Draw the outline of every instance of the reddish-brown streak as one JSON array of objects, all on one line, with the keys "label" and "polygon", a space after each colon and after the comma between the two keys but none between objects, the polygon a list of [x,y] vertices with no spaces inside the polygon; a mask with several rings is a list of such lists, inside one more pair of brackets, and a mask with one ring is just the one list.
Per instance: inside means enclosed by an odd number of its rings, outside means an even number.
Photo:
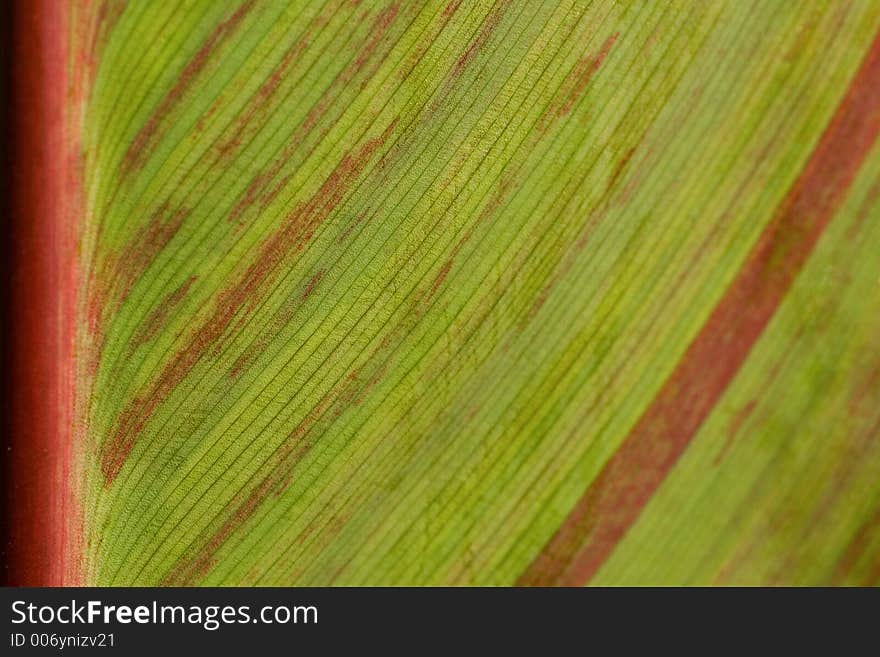
[{"label": "reddish-brown streak", "polygon": [[[460,250],[471,237],[480,223],[497,212],[513,187],[513,182],[520,170],[516,169],[503,179],[490,202],[477,219],[466,231],[464,235],[454,247],[449,258],[438,274],[432,289],[432,294],[436,292],[445,280]],[[556,272],[538,295],[530,310],[519,324],[520,331],[531,321],[546,301],[552,288],[571,266],[572,260],[571,254],[561,266],[565,270]],[[616,163],[605,189],[600,205],[605,205],[617,187],[617,183],[628,166],[636,150],[636,145],[627,150],[623,157]],[[616,32],[608,38],[597,56],[588,58],[592,63],[588,77],[582,81],[578,94],[582,93],[592,75],[601,65],[619,36]],[[582,251],[599,220],[604,214],[605,209],[599,216],[591,217],[586,223],[575,243],[575,253]],[[548,124],[546,115],[539,119],[536,130],[531,137],[532,143],[539,143],[546,135]],[[555,119],[562,115],[557,112],[549,111],[550,116]]]},{"label": "reddish-brown streak", "polygon": [[130,173],[140,168],[145,161],[149,151],[159,138],[162,125],[171,111],[185,96],[197,76],[201,73],[212,56],[226,40],[232,35],[255,4],[255,0],[248,0],[227,19],[219,24],[185,67],[171,89],[163,98],[135,137],[124,156],[122,165],[123,173]]},{"label": "reddish-brown streak", "polygon": [[169,317],[175,312],[178,305],[186,296],[191,286],[197,277],[191,275],[187,280],[157,303],[136,330],[132,338],[132,350],[153,339],[158,332],[167,322]]},{"label": "reddish-brown streak", "polygon": [[190,210],[182,207],[170,215],[167,204],[163,204],[152,216],[117,252],[110,255],[90,276],[89,295],[87,307],[88,330],[92,338],[89,360],[92,373],[97,370],[105,338],[105,323],[127,298],[133,286],[177,233]]},{"label": "reddish-brown streak", "polygon": [[310,278],[303,291],[301,298],[304,301],[311,295],[324,276],[325,272],[324,270],[319,270]]},{"label": "reddish-brown streak", "polygon": [[740,368],[844,198],[863,161],[880,132],[880,36],[879,32],[843,99],[803,169],[749,255],[740,272],[649,407],[556,532],[519,579],[519,585],[582,585],[592,578],[636,520]]},{"label": "reddish-brown streak", "polygon": [[115,426],[101,450],[101,465],[106,485],[110,485],[121,469],[137,438],[152,415],[161,403],[193,369],[205,353],[217,348],[218,343],[240,310],[254,307],[259,302],[260,294],[283,260],[304,246],[311,238],[314,231],[341,201],[345,193],[381,145],[386,141],[396,124],[396,120],[389,125],[381,136],[368,140],[354,153],[346,154],[320,188],[304,205],[297,208],[288,216],[281,228],[263,243],[251,264],[237,283],[219,293],[213,311],[190,337],[188,343],[179,350],[147,390],[133,399],[117,419]]},{"label": "reddish-brown streak", "polygon": [[[726,433],[724,443],[713,461],[714,466],[719,466],[731,450],[745,422],[753,413],[758,404],[757,400],[750,400],[746,405],[737,411]],[[776,381],[783,370],[787,360],[792,352],[787,352],[782,358],[773,364],[763,382],[763,389],[768,389]],[[792,338],[792,343],[797,344],[803,334],[799,329]]]},{"label": "reddish-brown streak", "polygon": [[[876,439],[880,432],[880,415],[875,414],[876,420],[863,431],[851,432],[844,447],[846,453],[834,466],[827,481],[827,485],[823,486],[809,518],[797,539],[799,543],[807,544],[815,533],[822,530],[829,516],[833,519],[836,512],[842,507],[848,506],[847,495],[852,481],[861,467],[872,458],[871,452],[878,444]],[[790,573],[796,570],[797,553],[789,553],[777,566],[768,583],[772,585],[791,582]],[[728,574],[743,561],[750,551],[746,551],[741,557],[728,563]],[[872,404],[869,411],[876,411],[878,405]],[[719,578],[718,583],[726,583]]]},{"label": "reddish-brown streak", "polygon": [[568,94],[561,105],[556,110],[559,117],[569,114],[576,101],[583,93],[595,73],[600,68],[611,49],[617,41],[619,34],[615,33],[606,39],[597,55],[585,57],[577,62],[566,81],[566,86],[571,86]]},{"label": "reddish-brown streak", "polygon": [[[865,555],[874,535],[880,530],[880,506],[874,512],[858,529],[848,543],[836,565],[831,580],[832,585],[840,585],[844,583],[849,575],[858,563]],[[869,586],[869,582],[863,582],[862,585]],[[877,563],[880,565],[880,558]]]},{"label": "reddish-brown streak", "polygon": [[[265,114],[271,105],[271,101],[288,72],[291,65],[305,49],[309,43],[306,38],[302,37],[287,50],[281,60],[272,71],[248,103],[244,111],[236,119],[232,133],[229,137],[215,146],[218,163],[227,163],[234,152],[238,150],[249,128],[253,127],[254,119]],[[263,127],[259,124],[256,129]]]},{"label": "reddish-brown streak", "polygon": [[496,7],[492,12],[485,20],[478,34],[471,42],[466,50],[459,58],[456,62],[453,72],[454,76],[459,76],[485,46],[500,23],[505,13],[511,4],[509,0],[506,0]]},{"label": "reddish-brown streak", "polygon": [[242,214],[257,201],[266,184],[283,166],[287,158],[279,158],[267,171],[256,174],[249,184],[244,193],[230,213],[228,219],[229,223],[238,221]]},{"label": "reddish-brown streak", "polygon": [[119,304],[126,299],[136,281],[141,277],[158,255],[178,232],[184,220],[190,213],[189,208],[181,208],[169,215],[167,206],[162,206],[142,229],[136,232],[112,260],[110,271],[106,271],[103,277],[110,284]]},{"label": "reddish-brown streak", "polygon": [[[296,129],[290,141],[266,169],[256,174],[228,216],[228,221],[233,222],[239,221],[242,215],[258,201],[263,209],[280,193],[290,176],[286,176],[280,183],[267,192],[266,188],[278,175],[320,120],[335,99],[336,90],[345,86],[360,73],[366,61],[375,54],[376,47],[392,24],[398,12],[397,5],[391,5],[374,20],[371,31],[371,36],[365,37],[359,48],[361,55],[351,62],[334,78],[308,113],[302,124]],[[368,56],[363,56],[368,50]]]},{"label": "reddish-brown streak", "polygon": [[536,129],[539,134],[546,133],[552,125],[571,112],[578,99],[582,96],[592,78],[602,65],[619,37],[619,33],[614,33],[607,38],[597,54],[584,56],[572,67],[544,113],[539,117]]},{"label": "reddish-brown streak", "polygon": [[311,29],[306,31],[299,39],[289,47],[282,58],[248,103],[244,112],[237,118],[232,136],[215,147],[218,162],[223,163],[227,162],[230,155],[241,145],[245,133],[253,124],[255,118],[259,115],[265,114],[280,85],[288,74],[291,65],[304,51],[308,47],[310,34],[317,28],[327,23],[335,8],[329,5],[310,22]]},{"label": "reddish-brown streak", "polygon": [[349,221],[337,239],[337,244],[343,244],[351,234],[354,228],[364,220],[371,210],[368,206],[362,210],[359,214]]},{"label": "reddish-brown streak", "polygon": [[[631,190],[628,185],[618,192],[618,184],[621,180],[623,174],[628,168],[636,149],[635,145],[627,150],[623,157],[618,161],[613,170],[599,204],[602,209],[598,216],[592,218],[586,222],[575,243],[575,251],[579,253],[584,249],[592,236],[594,229],[610,207],[617,206],[626,201]],[[612,203],[612,197],[615,193],[616,195]]]},{"label": "reddish-brown streak", "polygon": [[436,275],[426,295],[426,300],[434,296],[444,283],[453,266],[461,250],[474,234],[478,226],[498,211],[511,189],[511,178],[504,178],[493,193],[489,201],[475,220],[467,228],[451,250],[446,260]]},{"label": "reddish-brown streak", "polygon": [[726,434],[724,443],[713,461],[713,466],[718,466],[722,462],[733,445],[735,440],[746,420],[750,417],[757,405],[757,401],[752,399],[737,411],[731,421]]},{"label": "reddish-brown streak", "polygon": [[274,185],[261,196],[259,200],[259,207],[261,210],[265,210],[287,185],[292,177],[292,174],[286,174],[278,179],[278,182]]},{"label": "reddish-brown streak", "polygon": [[[225,518],[217,529],[209,533],[208,537],[203,539],[203,545],[195,555],[182,558],[163,579],[163,585],[190,585],[203,578],[216,562],[215,554],[231,535],[253,515],[263,501],[272,495],[278,495],[286,488],[293,467],[306,455],[313,445],[313,440],[304,440],[312,427],[327,408],[338,399],[338,389],[332,389],[314,406],[303,420],[291,432],[271,460],[267,472],[256,486],[249,490],[240,492],[226,504]],[[343,390],[349,385],[347,379]]]},{"label": "reddish-brown streak", "polygon": [[450,0],[445,7],[442,14],[443,18],[447,19],[454,15],[458,9],[461,4],[461,0]]},{"label": "reddish-brown streak", "polygon": [[[430,294],[436,293],[447,277],[460,250],[471,237],[480,223],[497,212],[509,194],[520,169],[516,169],[506,176],[494,194],[490,202],[477,219],[465,232],[453,249],[447,261],[438,273]],[[531,321],[546,301],[552,288],[571,266],[571,254],[562,265],[563,271],[556,272],[538,295],[530,310],[519,324],[520,331]],[[606,205],[620,178],[629,164],[636,149],[633,145],[616,164],[610,177],[599,205]],[[599,215],[589,218],[575,243],[575,254],[583,250],[595,226],[604,214],[604,209]],[[551,103],[551,110],[539,119],[536,129],[531,138],[532,143],[538,143],[545,137],[550,120],[558,119],[560,114],[552,109]],[[595,65],[589,69],[591,76],[601,65],[618,37],[617,33],[608,38],[598,56],[588,58]],[[590,77],[584,79],[579,92],[582,93]]]},{"label": "reddish-brown streak", "polygon": [[866,412],[871,412],[877,407],[878,397],[880,394],[880,363],[876,363],[868,369],[861,380],[856,385],[851,396],[849,407],[852,414],[857,415],[861,415]]},{"label": "reddish-brown streak", "polygon": [[[291,543],[302,546],[306,541],[320,529],[320,533],[310,546],[312,550],[321,550],[332,544],[336,540],[353,516],[355,512],[350,510],[344,513],[332,515],[320,524],[313,520]],[[285,555],[274,564],[272,569],[273,573],[283,572],[293,580],[299,579],[301,575],[299,565],[294,557],[290,557]],[[329,582],[334,582],[348,564],[344,562],[332,570],[327,580]]]},{"label": "reddish-brown streak", "polygon": [[430,294],[432,295],[436,293],[443,283],[448,275],[454,263],[453,259],[448,259],[442,266],[432,283]]},{"label": "reddish-brown streak", "polygon": [[200,116],[195,125],[195,132],[203,132],[208,121],[228,100],[223,95],[219,95],[211,104],[207,110]]},{"label": "reddish-brown streak", "polygon": [[446,6],[441,15],[440,23],[434,37],[422,39],[419,43],[416,48],[407,58],[404,64],[401,65],[397,72],[397,77],[402,80],[407,78],[412,72],[417,64],[421,61],[425,54],[433,43],[437,35],[439,35],[449,22],[460,6],[462,0],[451,0]]},{"label": "reddish-brown streak", "polygon": [[264,498],[270,494],[275,484],[271,476],[267,476],[254,488],[247,495],[240,505],[224,522],[212,537],[202,551],[190,559],[186,559],[167,574],[161,582],[161,586],[182,586],[203,577],[216,563],[215,554],[235,528],[250,516]]},{"label": "reddish-brown streak", "polygon": [[636,148],[632,146],[616,164],[604,189],[602,196],[596,206],[597,210],[589,214],[573,244],[573,248],[567,251],[554,268],[526,314],[518,324],[517,329],[523,331],[537,315],[546,302],[553,290],[572,268],[579,254],[583,251],[592,235],[595,228],[606,215],[610,207],[610,200],[617,188],[623,172],[628,166]]},{"label": "reddish-brown streak", "polygon": [[241,375],[266,348],[282,329],[292,321],[305,302],[319,284],[325,274],[324,270],[320,270],[308,280],[301,294],[292,300],[285,303],[276,311],[266,327],[260,334],[239,356],[234,362],[229,371],[229,376],[234,379]]},{"label": "reddish-brown streak", "polygon": [[398,15],[399,9],[398,5],[395,3],[390,5],[378,15],[374,21],[370,31],[371,35],[370,37],[354,61],[354,72],[360,72],[372,57],[379,43],[380,43]]}]

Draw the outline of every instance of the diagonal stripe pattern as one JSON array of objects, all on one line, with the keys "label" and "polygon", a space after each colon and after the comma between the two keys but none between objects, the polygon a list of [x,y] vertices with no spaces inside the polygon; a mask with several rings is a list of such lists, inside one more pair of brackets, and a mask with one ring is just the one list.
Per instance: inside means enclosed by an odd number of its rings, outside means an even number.
[{"label": "diagonal stripe pattern", "polygon": [[66,582],[145,585],[512,584],[545,585],[689,583],[877,584],[880,577],[880,258],[880,2],[513,2],[284,2],[271,0],[165,3],[106,1],[70,3],[67,135],[79,192],[71,220],[78,226],[73,446],[68,483],[77,511],[66,514]]}]

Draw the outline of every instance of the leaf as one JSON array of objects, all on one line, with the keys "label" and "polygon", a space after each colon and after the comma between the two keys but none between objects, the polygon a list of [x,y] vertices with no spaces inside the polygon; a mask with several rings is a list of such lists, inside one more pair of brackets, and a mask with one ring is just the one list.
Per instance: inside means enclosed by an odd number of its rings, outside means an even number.
[{"label": "leaf", "polygon": [[60,295],[72,308],[70,357],[61,368],[62,436],[55,457],[68,477],[53,487],[58,560],[46,579],[68,583],[131,585],[670,584],[877,584],[880,573],[880,190],[880,2],[541,2],[239,2],[131,3],[109,0],[54,8],[69,37],[61,74],[46,85],[66,85],[64,131],[65,222],[77,231],[71,286]]}]

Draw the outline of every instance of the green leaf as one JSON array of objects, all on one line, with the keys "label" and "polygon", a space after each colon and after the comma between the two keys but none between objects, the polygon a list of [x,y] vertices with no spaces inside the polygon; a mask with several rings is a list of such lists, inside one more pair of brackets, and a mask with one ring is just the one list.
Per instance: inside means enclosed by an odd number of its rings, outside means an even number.
[{"label": "green leaf", "polygon": [[402,2],[201,1],[108,3],[70,7],[68,136],[79,178],[74,456],[69,485],[77,512],[68,514],[67,581],[116,585],[539,584],[876,584],[880,575],[880,184],[880,2]]}]

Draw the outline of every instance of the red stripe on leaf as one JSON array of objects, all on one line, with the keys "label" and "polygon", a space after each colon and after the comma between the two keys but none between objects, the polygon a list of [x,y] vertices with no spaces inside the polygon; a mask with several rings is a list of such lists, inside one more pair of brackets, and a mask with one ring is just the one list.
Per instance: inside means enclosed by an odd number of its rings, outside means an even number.
[{"label": "red stripe on leaf", "polygon": [[517,582],[521,585],[581,585],[590,581],[639,516],[739,370],[797,276],[822,233],[841,204],[862,163],[880,133],[880,38],[878,34],[834,115],[802,171],[757,242],[737,276],[661,390],[615,454],[609,460],[554,535]]}]

